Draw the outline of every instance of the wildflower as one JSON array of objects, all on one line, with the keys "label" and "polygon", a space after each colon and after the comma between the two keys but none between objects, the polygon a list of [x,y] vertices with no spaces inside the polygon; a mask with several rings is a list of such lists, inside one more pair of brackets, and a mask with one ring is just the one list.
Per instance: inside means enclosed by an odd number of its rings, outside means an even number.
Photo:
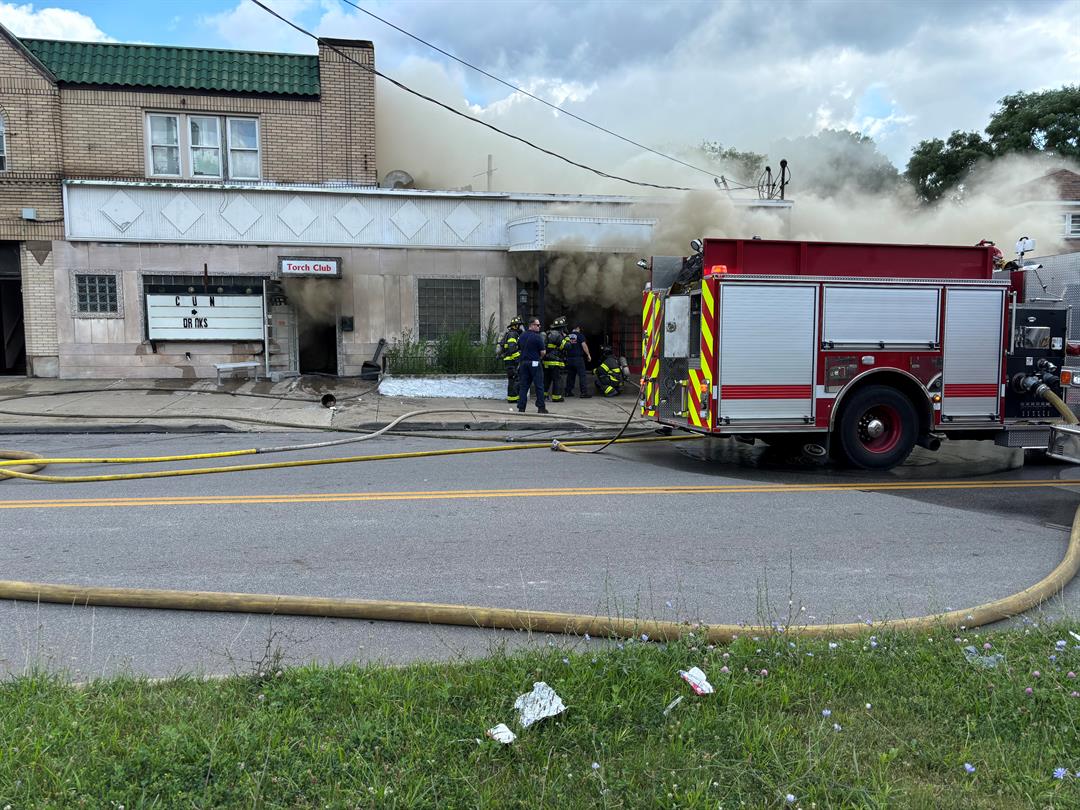
[{"label": "wildflower", "polygon": [[814,657],[814,653],[808,651],[806,654],[807,657]]},{"label": "wildflower", "polygon": [[649,636],[647,634],[643,633],[641,635],[641,639],[643,642],[647,642],[649,640]]},{"label": "wildflower", "polygon": [[878,646],[878,642],[872,638],[871,638],[869,642],[871,648],[875,648]]},{"label": "wildflower", "polygon": [[599,763],[594,761],[591,766],[594,771],[599,769],[600,768],[600,764]]},{"label": "wildflower", "polygon": [[565,666],[570,664],[569,658],[564,657],[562,660]]},{"label": "wildflower", "polygon": [[835,723],[834,722],[833,726],[834,732],[838,732],[842,731],[842,728],[841,724]]},{"label": "wildflower", "polygon": [[728,674],[730,670],[727,666],[723,666],[720,670],[721,674]]},{"label": "wildflower", "polygon": [[1067,674],[1067,678],[1071,679],[1075,679],[1077,674],[1073,671],[1069,671]]},{"label": "wildflower", "polygon": [[768,675],[768,671],[767,669],[763,669],[760,671],[760,675],[764,677]]},{"label": "wildflower", "polygon": [[1053,778],[1060,780],[1064,779],[1069,773],[1068,769],[1063,767],[1059,767],[1054,770],[1053,774]]},{"label": "wildflower", "polygon": [[1057,655],[1052,654],[1050,655],[1049,656],[1049,660],[1051,663],[1055,663],[1057,659]]},{"label": "wildflower", "polygon": [[831,710],[827,708],[824,708],[821,713],[823,717],[827,718],[831,716]]},{"label": "wildflower", "polygon": [[1038,678],[1042,676],[1041,675],[1040,671],[1036,670],[1034,671],[1033,671],[1032,675],[1034,678]]},{"label": "wildflower", "polygon": [[992,645],[990,642],[986,642],[985,644],[984,642],[983,648],[984,650],[988,650],[992,649]]},{"label": "wildflower", "polygon": [[829,642],[828,646],[830,650],[831,649],[836,649],[839,645],[835,642]]},{"label": "wildflower", "polygon": [[1067,647],[1067,641],[1062,639],[1055,642],[1055,646],[1059,651]]},{"label": "wildflower", "polygon": [[871,703],[867,703],[865,704],[865,708],[867,711],[871,710],[872,706],[872,704]]},{"label": "wildflower", "polygon": [[970,763],[965,762],[963,767],[967,773],[971,774],[975,772],[976,768]]},{"label": "wildflower", "polygon": [[789,793],[785,795],[785,799],[788,804],[792,804],[796,801],[796,797],[793,794]]},{"label": "wildflower", "polygon": [[1025,694],[1029,695],[1033,694],[1033,690],[1032,687],[1026,687],[1025,690]]},{"label": "wildflower", "polygon": [[722,656],[723,659],[726,660],[729,658],[729,654],[728,652],[724,652]]},{"label": "wildflower", "polygon": [[260,701],[265,701],[265,694],[259,694],[256,698]]},{"label": "wildflower", "polygon": [[1071,697],[1080,697],[1080,692],[1074,691],[1073,690],[1070,694]]}]

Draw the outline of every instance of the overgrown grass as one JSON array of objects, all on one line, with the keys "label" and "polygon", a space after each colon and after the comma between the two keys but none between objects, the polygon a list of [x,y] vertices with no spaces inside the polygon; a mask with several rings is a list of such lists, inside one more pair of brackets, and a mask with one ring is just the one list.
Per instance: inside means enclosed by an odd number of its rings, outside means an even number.
[{"label": "overgrown grass", "polygon": [[402,375],[431,374],[498,374],[503,372],[503,361],[496,357],[497,342],[501,336],[497,330],[493,314],[483,331],[481,340],[477,342],[468,331],[459,331],[445,335],[434,341],[422,341],[414,337],[412,330],[404,330],[401,336],[392,341],[386,352],[390,373]]},{"label": "overgrown grass", "polygon": [[[1061,626],[990,635],[937,633],[830,642],[773,636],[710,649],[691,638],[664,646],[638,642],[616,646],[578,640],[575,652],[553,649],[450,665],[286,669],[220,681],[181,679],[160,683],[125,678],[72,687],[47,674],[16,678],[0,685],[0,806],[25,807],[579,807],[886,807],[971,808],[1080,806],[1080,697],[1074,672],[1080,670],[1080,646]],[[541,679],[556,689],[568,706],[566,713],[525,730],[516,727],[513,700]],[[981,669],[967,662],[962,647],[986,642],[1006,659],[996,669]],[[676,673],[695,664],[706,671],[717,693],[696,698]],[[502,721],[518,731],[518,741],[505,747],[485,738],[484,730]],[[685,698],[665,716],[665,707],[678,696]]]}]

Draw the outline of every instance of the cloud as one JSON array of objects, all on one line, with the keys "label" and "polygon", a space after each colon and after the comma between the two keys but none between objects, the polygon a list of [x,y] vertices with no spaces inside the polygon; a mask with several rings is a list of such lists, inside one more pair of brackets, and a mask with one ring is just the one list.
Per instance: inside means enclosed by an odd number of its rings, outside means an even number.
[{"label": "cloud", "polygon": [[[210,31],[229,47],[246,50],[309,53],[317,53],[317,46],[314,40],[302,34],[247,0],[238,0],[237,5],[228,11],[199,17],[197,22],[201,27]],[[284,17],[306,28],[304,20],[308,13],[320,6],[317,0],[267,0],[266,4]]]},{"label": "cloud", "polygon": [[0,23],[19,37],[101,42],[114,40],[99,29],[91,17],[76,11],[52,7],[40,8],[36,10],[32,3],[19,4],[0,2]]}]

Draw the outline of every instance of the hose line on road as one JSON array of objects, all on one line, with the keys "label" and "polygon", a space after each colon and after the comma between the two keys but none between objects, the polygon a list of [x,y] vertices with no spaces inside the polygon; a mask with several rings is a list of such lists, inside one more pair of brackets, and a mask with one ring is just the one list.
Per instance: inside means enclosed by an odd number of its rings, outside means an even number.
[{"label": "hose line on road", "polygon": [[920,631],[936,628],[973,628],[1017,616],[1060,593],[1080,568],[1080,508],[1074,518],[1066,553],[1060,563],[1040,582],[1013,595],[973,607],[940,614],[873,623],[844,623],[782,627],[751,626],[732,624],[698,625],[653,619],[606,617],[597,615],[391,600],[372,600],[284,595],[65,585],[48,583],[0,580],[0,599],[91,607],[118,607],[306,616],[381,621],[391,621],[617,638],[647,637],[655,641],[671,641],[691,633],[701,633],[710,643],[725,643],[740,635],[779,633],[809,637],[855,637],[874,630]]}]

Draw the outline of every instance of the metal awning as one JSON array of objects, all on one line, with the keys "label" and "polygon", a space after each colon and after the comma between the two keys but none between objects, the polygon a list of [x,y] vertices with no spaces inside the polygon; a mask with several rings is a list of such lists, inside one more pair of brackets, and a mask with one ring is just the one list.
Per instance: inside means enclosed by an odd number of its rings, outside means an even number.
[{"label": "metal awning", "polygon": [[638,253],[650,243],[653,228],[657,221],[652,219],[631,219],[591,217],[537,215],[513,220],[507,223],[509,252],[543,251],[556,252],[607,252]]}]

